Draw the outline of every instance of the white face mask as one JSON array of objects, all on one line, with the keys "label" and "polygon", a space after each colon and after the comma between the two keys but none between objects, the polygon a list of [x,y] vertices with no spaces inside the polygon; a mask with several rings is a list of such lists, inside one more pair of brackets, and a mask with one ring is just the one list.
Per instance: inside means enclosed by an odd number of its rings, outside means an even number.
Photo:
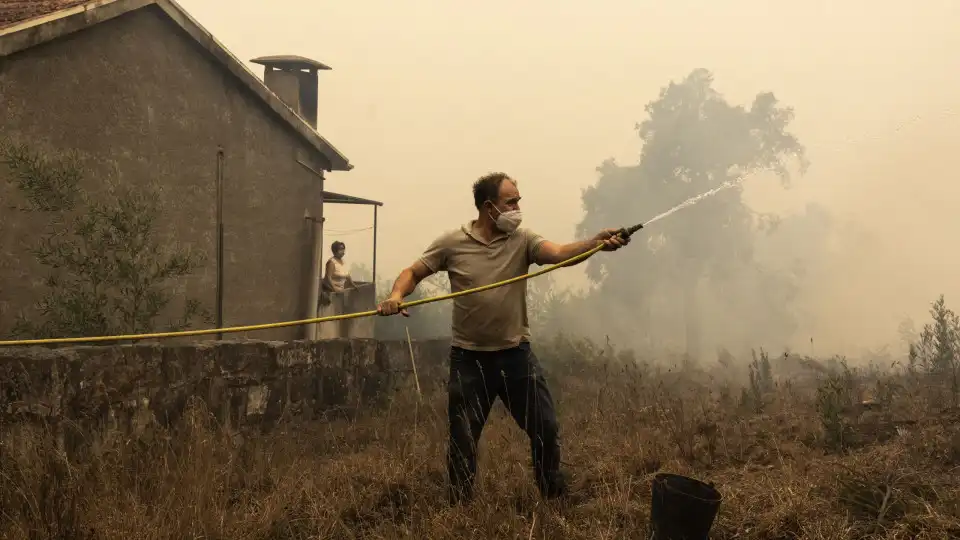
[{"label": "white face mask", "polygon": [[514,232],[520,225],[522,221],[522,212],[519,210],[512,210],[505,212],[501,212],[494,206],[499,215],[494,221],[498,229],[507,234]]}]

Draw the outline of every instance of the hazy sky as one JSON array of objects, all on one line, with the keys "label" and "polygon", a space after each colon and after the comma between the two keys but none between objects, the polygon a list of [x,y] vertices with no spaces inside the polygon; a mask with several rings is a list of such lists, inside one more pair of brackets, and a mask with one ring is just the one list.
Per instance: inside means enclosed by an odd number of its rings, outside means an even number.
[{"label": "hazy sky", "polygon": [[[633,162],[640,149],[634,127],[661,87],[701,66],[715,73],[715,87],[736,103],[746,103],[758,92],[771,90],[797,113],[793,130],[807,147],[812,167],[788,192],[774,183],[748,182],[748,197],[755,209],[788,212],[814,199],[874,236],[838,262],[836,280],[817,292],[817,321],[806,321],[808,331],[829,334],[825,342],[868,341],[879,331],[890,336],[901,316],[921,314],[940,291],[960,299],[960,259],[954,233],[960,229],[957,154],[960,138],[960,0],[926,0],[922,2],[726,0],[551,2],[541,0],[468,2],[430,0],[325,2],[297,0],[253,1],[181,0],[180,4],[242,60],[270,54],[300,54],[329,64],[334,70],[320,73],[319,131],[352,160],[354,171],[329,174],[327,189],[380,200],[379,274],[391,278],[441,232],[473,217],[470,183],[485,172],[501,170],[519,178],[526,224],[554,241],[569,241],[581,216],[580,190],[596,181],[595,167],[611,156],[623,163]],[[339,238],[348,244],[348,261],[370,264],[371,231],[336,234],[371,226],[372,210],[360,206],[327,207],[327,243]],[[581,269],[559,271],[562,283],[582,281]],[[248,64],[259,76],[262,68]]]}]

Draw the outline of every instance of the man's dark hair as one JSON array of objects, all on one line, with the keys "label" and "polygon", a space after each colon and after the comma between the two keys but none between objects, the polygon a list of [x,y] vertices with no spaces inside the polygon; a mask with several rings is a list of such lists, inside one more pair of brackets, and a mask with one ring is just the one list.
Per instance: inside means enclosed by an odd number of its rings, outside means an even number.
[{"label": "man's dark hair", "polygon": [[476,208],[480,210],[486,201],[494,201],[498,200],[500,187],[504,180],[509,180],[516,183],[507,173],[495,172],[483,176],[476,181],[473,186],[473,194]]},{"label": "man's dark hair", "polygon": [[331,251],[335,253],[338,249],[338,248],[342,248],[345,249],[345,244],[340,241],[336,241],[332,243],[331,247]]}]

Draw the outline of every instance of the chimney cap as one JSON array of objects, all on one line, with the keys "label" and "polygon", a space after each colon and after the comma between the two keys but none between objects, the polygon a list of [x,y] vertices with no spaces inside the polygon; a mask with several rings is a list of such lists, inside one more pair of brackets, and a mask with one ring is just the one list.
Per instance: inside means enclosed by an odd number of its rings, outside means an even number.
[{"label": "chimney cap", "polygon": [[301,70],[305,69],[324,70],[331,70],[332,68],[318,61],[296,55],[276,55],[272,56],[265,56],[253,59],[251,62],[265,66],[280,69],[288,69]]}]

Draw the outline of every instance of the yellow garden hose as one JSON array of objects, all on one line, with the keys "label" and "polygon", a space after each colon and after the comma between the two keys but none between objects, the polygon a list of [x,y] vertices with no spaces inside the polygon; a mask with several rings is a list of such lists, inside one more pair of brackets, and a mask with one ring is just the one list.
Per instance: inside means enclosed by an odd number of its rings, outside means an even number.
[{"label": "yellow garden hose", "polygon": [[[307,319],[254,325],[207,329],[107,336],[101,336],[0,341],[0,346],[21,346],[78,343],[89,343],[109,341],[122,341],[195,336],[254,331],[303,325],[374,316],[378,314],[377,309],[360,312]],[[496,288],[542,275],[557,269],[588,258],[602,249],[604,244],[600,244],[589,251],[540,270],[498,282],[466,290],[400,304],[401,309],[454,298]],[[642,226],[636,226],[628,229],[622,229],[619,234],[628,236]]]}]

